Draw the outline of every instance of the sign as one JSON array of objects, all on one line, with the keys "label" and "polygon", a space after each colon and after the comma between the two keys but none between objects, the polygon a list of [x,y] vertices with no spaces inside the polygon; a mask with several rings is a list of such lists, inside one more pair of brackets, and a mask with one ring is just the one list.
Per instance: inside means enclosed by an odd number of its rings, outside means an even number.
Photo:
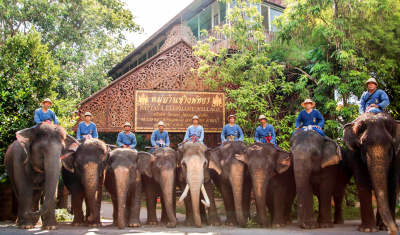
[{"label": "sign", "polygon": [[165,124],[165,130],[169,132],[186,132],[187,128],[192,124],[192,116],[199,116],[199,125],[203,126],[205,133],[220,133],[225,123],[225,92],[207,92],[185,91],[167,91],[145,90],[135,90],[135,115],[134,120],[136,132],[151,132],[158,128],[157,123],[162,120]]}]

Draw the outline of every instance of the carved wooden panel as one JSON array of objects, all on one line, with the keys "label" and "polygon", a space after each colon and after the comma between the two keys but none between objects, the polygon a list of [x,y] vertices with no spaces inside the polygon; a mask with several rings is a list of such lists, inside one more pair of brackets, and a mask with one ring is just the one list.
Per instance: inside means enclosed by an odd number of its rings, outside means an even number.
[{"label": "carved wooden panel", "polygon": [[192,53],[192,49],[189,47],[185,45],[183,45],[182,54],[182,90],[193,90],[200,91],[209,90],[209,88],[208,87],[204,85],[204,79],[198,77],[196,73],[191,71],[192,68],[197,69],[199,66],[198,62],[199,58],[195,57]]},{"label": "carved wooden panel", "polygon": [[160,51],[163,51],[172,46],[181,40],[185,40],[189,45],[193,46],[197,44],[197,40],[190,28],[190,27],[185,26],[181,25],[177,25],[169,32],[167,34],[167,38],[165,42],[161,48],[160,47]]},{"label": "carved wooden panel", "polygon": [[84,121],[84,117],[83,116],[86,112],[90,112],[92,116],[92,122],[96,123],[99,126],[107,127],[107,117],[108,113],[107,104],[108,106],[107,99],[107,93],[105,93],[105,92],[100,94],[88,102],[81,106],[79,114],[80,118],[77,123],[77,124],[82,121]]}]

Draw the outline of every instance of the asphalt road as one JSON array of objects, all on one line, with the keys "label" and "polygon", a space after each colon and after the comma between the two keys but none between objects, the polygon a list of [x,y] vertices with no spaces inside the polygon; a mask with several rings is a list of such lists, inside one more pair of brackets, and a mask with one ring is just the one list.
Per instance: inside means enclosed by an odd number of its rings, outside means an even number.
[{"label": "asphalt road", "polygon": [[[103,220],[103,227],[99,228],[79,227],[73,227],[67,222],[63,222],[59,223],[59,230],[41,230],[39,225],[33,229],[27,230],[20,230],[12,223],[0,222],[0,234],[89,234],[133,234],[180,234],[184,235],[195,234],[229,234],[233,235],[246,234],[312,234],[350,234],[359,235],[363,234],[356,230],[361,221],[347,221],[342,225],[335,225],[335,227],[331,229],[327,229],[305,230],[298,228],[296,223],[290,225],[284,228],[270,229],[262,229],[258,228],[250,229],[244,229],[237,226],[233,227],[223,226],[212,227],[205,224],[204,223],[202,228],[183,226],[183,218],[179,218],[179,225],[173,229],[166,228],[166,223],[161,223],[156,226],[150,226],[144,225],[139,228],[126,228],[121,230],[116,226],[111,225],[112,220]],[[374,234],[387,234],[386,230]],[[143,218],[142,223],[146,221]]]}]

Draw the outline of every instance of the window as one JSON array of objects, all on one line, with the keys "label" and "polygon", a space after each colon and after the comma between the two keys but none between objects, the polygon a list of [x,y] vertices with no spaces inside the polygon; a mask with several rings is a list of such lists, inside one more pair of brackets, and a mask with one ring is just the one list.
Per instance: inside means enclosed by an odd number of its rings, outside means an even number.
[{"label": "window", "polygon": [[138,64],[140,64],[147,60],[147,53],[143,55],[138,59]]},{"label": "window", "polygon": [[132,69],[136,67],[137,65],[137,60],[136,60],[130,65],[130,69]]},{"label": "window", "polygon": [[220,14],[220,22],[227,20],[225,19],[226,15],[226,3],[224,2],[219,2]]},{"label": "window", "polygon": [[276,17],[280,16],[282,13],[283,15],[283,13],[277,10],[270,8],[270,23],[271,29],[269,30],[273,31],[277,31],[277,29],[275,25],[271,24],[271,23],[275,18]]},{"label": "window", "polygon": [[209,30],[212,28],[212,24],[211,19],[212,21],[211,7],[208,7],[199,14],[200,28],[200,36],[201,34],[201,30],[205,29],[206,30],[208,31]]},{"label": "window", "polygon": [[265,29],[269,30],[269,8],[266,6],[262,5],[261,8],[261,14],[263,17],[262,25],[266,28]]},{"label": "window", "polygon": [[219,2],[216,2],[212,4],[212,8],[213,20],[213,26],[219,25],[220,21],[219,12]]},{"label": "window", "polygon": [[121,77],[122,76],[122,72],[118,72],[120,73],[117,73],[117,78]]},{"label": "window", "polygon": [[197,15],[191,19],[187,22],[187,26],[190,27],[191,31],[192,31],[194,36],[197,38],[199,36],[198,23],[198,15]]},{"label": "window", "polygon": [[123,74],[127,73],[129,70],[129,66],[128,66],[123,70]]},{"label": "window", "polygon": [[161,41],[158,45],[159,49],[161,49],[162,46],[165,42],[165,40]]},{"label": "window", "polygon": [[153,48],[148,51],[148,55],[147,58],[151,58],[153,56],[157,54],[157,46],[156,44]]}]

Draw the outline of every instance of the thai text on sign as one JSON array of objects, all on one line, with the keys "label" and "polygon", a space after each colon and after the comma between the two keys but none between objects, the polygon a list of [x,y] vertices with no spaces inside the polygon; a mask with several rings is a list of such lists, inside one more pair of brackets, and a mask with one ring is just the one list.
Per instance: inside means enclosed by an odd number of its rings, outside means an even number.
[{"label": "thai text on sign", "polygon": [[206,92],[184,91],[163,91],[135,90],[135,132],[151,132],[156,129],[159,121],[165,122],[165,129],[169,132],[186,132],[187,128],[192,124],[192,117],[196,115],[200,119],[199,123],[204,129],[205,133],[216,133],[221,132],[225,122],[225,92]]}]

